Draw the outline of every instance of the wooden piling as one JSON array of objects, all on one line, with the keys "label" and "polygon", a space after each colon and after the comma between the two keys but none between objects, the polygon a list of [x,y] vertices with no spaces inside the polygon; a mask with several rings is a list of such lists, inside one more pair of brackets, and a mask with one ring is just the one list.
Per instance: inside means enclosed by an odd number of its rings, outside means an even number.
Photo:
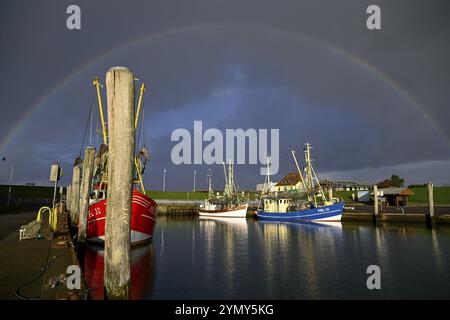
[{"label": "wooden piling", "polygon": [[106,295],[107,299],[128,299],[130,295],[130,228],[133,174],[133,164],[135,142],[134,117],[134,86],[133,75],[129,69],[121,67],[113,67],[106,73],[106,81],[108,112],[109,147],[108,164],[108,201],[106,218],[104,280]]},{"label": "wooden piling", "polygon": [[378,190],[377,185],[374,185],[373,188],[374,204],[374,216],[378,216],[379,212],[378,205]]},{"label": "wooden piling", "polygon": [[66,192],[66,204],[65,202],[66,211],[70,212],[70,197],[71,189],[71,185],[69,185],[68,187],[67,185]]},{"label": "wooden piling", "polygon": [[433,190],[433,184],[434,183],[430,182],[427,184],[428,194],[428,199],[429,211],[429,215],[432,219],[434,216],[434,207]]},{"label": "wooden piling", "polygon": [[78,164],[73,167],[73,173],[71,189],[70,210],[71,224],[72,226],[76,226],[78,222],[79,202],[80,191],[81,169],[81,164]]},{"label": "wooden piling", "polygon": [[79,208],[78,231],[78,242],[83,245],[86,241],[86,235],[87,219],[89,204],[90,194],[93,172],[94,166],[95,148],[91,147],[87,147],[85,150],[85,155],[83,165],[83,177],[81,182],[80,197]]}]

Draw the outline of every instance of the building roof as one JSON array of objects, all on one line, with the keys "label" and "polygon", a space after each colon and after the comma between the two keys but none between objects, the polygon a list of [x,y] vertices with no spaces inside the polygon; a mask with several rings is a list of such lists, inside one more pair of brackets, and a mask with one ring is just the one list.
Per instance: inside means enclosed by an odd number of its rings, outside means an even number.
[{"label": "building roof", "polygon": [[291,172],[292,173],[288,173],[283,179],[278,182],[275,186],[293,186],[298,184],[301,180],[299,173]]},{"label": "building roof", "polygon": [[[410,196],[414,195],[414,192],[409,189],[410,188],[402,187],[390,187],[388,188],[384,188],[378,189],[379,192],[383,192],[383,195],[395,195]],[[371,194],[373,195],[373,191]]]}]

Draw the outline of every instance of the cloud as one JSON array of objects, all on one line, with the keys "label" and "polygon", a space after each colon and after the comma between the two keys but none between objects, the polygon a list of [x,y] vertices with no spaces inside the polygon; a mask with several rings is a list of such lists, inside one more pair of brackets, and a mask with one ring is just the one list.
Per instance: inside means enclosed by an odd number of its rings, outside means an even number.
[{"label": "cloud", "polygon": [[[446,120],[450,118],[448,90],[450,83],[450,45],[447,39],[450,23],[446,16],[447,2],[410,1],[405,6],[389,2],[382,5],[383,27],[379,33],[365,30],[365,9],[370,2],[351,1],[344,4],[333,1],[309,2],[287,1],[280,5],[267,1],[225,2],[214,6],[207,1],[174,4],[152,2],[124,6],[116,2],[79,2],[83,15],[82,30],[76,34],[65,30],[64,3],[56,5],[51,1],[38,4],[0,4],[0,41],[9,44],[0,51],[2,74],[0,78],[0,137],[6,137],[29,109],[40,104],[40,109],[14,137],[11,145],[2,151],[9,161],[18,165],[17,182],[47,181],[50,164],[58,159],[70,170],[70,165],[79,152],[89,110],[95,98],[91,81],[96,74],[102,77],[111,65],[125,65],[131,68],[138,78],[146,82],[148,89],[144,98],[146,136],[153,155],[145,179],[151,188],[161,188],[161,169],[166,166],[175,188],[190,189],[193,167],[178,167],[170,164],[170,132],[181,127],[191,129],[194,120],[203,120],[205,127],[230,128],[280,128],[280,176],[293,168],[288,149],[291,144],[300,150],[306,140],[314,144],[313,154],[320,171],[366,180],[377,174],[383,176],[390,170],[405,168],[406,181],[435,180],[444,183],[449,178],[439,172],[448,171],[450,130]],[[259,165],[237,167],[239,185],[248,189],[260,181]],[[113,24],[109,18],[121,13],[124,24]],[[0,167],[0,176],[8,177],[9,165]],[[62,83],[61,87],[46,100],[40,100]],[[422,171],[407,169],[414,162]],[[206,171],[207,167],[196,167],[199,174]],[[371,172],[369,168],[386,168]]]}]

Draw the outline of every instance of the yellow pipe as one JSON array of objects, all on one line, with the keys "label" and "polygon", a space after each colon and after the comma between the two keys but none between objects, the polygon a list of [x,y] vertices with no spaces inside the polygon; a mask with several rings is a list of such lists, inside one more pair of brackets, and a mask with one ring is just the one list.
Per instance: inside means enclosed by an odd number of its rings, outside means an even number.
[{"label": "yellow pipe", "polygon": [[49,207],[45,206],[43,207],[41,207],[38,212],[37,219],[35,219],[39,222],[41,222],[41,212],[43,215],[43,211],[47,210],[47,211],[51,212],[51,209]]},{"label": "yellow pipe", "polygon": [[142,83],[140,90],[139,98],[138,103],[135,119],[135,131],[137,128],[139,117],[141,106],[143,94],[145,92],[146,86],[145,88],[145,83]]},{"label": "yellow pipe", "polygon": [[107,138],[106,127],[104,119],[103,109],[100,91],[100,87],[99,78],[97,77],[95,77],[93,81],[93,85],[94,84],[96,88],[98,101],[100,117],[101,118],[102,130],[103,138],[103,142],[106,146],[107,142]]},{"label": "yellow pipe", "polygon": [[57,219],[59,208],[59,203],[55,208],[54,213],[53,211],[52,230],[55,231],[56,231],[57,227]]}]

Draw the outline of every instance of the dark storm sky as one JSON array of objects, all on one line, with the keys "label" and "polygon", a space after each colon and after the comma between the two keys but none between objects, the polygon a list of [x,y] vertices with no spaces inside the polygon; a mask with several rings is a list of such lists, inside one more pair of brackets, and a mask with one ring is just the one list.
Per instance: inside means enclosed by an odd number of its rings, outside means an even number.
[{"label": "dark storm sky", "polygon": [[[127,66],[149,86],[145,99],[146,144],[150,147],[152,157],[145,179],[148,189],[161,189],[163,167],[167,168],[167,189],[188,190],[192,187],[193,169],[197,170],[197,188],[206,188],[206,166],[172,165],[169,152],[175,143],[170,141],[170,133],[177,128],[192,129],[194,120],[203,120],[203,128],[280,128],[280,170],[275,180],[294,168],[288,149],[290,144],[300,150],[306,140],[315,145],[314,157],[322,177],[375,181],[395,173],[403,175],[409,183],[433,181],[438,184],[450,184],[450,61],[450,25],[448,1],[332,1],[248,1],[8,1],[0,3],[0,91],[0,156],[7,160],[0,163],[0,183],[8,182],[11,165],[16,165],[14,180],[18,183],[33,182],[48,185],[49,165],[58,159],[66,172],[62,183],[67,184],[70,178],[72,162],[79,152],[93,93],[92,78],[97,75],[103,79],[110,66]],[[236,168],[237,179],[241,188],[252,188],[264,179],[259,174],[259,165],[243,165]],[[369,31],[366,27],[366,7],[371,4],[379,4],[382,15],[382,31]],[[82,7],[81,31],[69,31],[66,27],[66,7],[74,3]],[[213,167],[215,188],[223,182],[221,165]]]}]

